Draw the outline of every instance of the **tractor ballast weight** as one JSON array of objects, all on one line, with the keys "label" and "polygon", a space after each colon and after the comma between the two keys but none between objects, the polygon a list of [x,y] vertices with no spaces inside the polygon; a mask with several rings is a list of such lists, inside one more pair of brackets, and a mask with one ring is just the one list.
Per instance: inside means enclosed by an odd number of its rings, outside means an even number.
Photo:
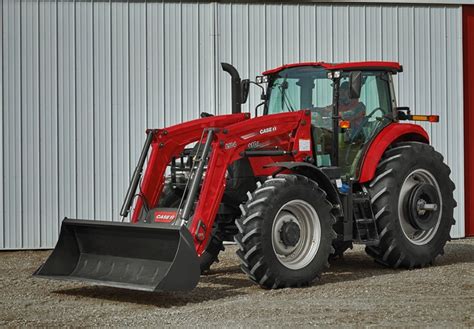
[{"label": "tractor ballast weight", "polygon": [[[308,284],[327,268],[328,260],[340,255],[355,242],[365,244],[367,253],[380,263],[388,266],[413,268],[430,264],[443,250],[453,223],[454,185],[449,178],[449,169],[443,162],[442,156],[430,146],[427,132],[418,125],[401,123],[404,119],[437,122],[438,116],[411,115],[409,108],[397,108],[391,75],[403,70],[397,62],[371,62],[336,64],[315,62],[291,64],[267,71],[258,80],[268,82],[267,95],[262,95],[265,115],[250,119],[250,113],[241,113],[241,105],[247,99],[250,80],[242,80],[234,66],[223,63],[222,68],[231,75],[232,114],[215,116],[203,112],[201,118],[162,129],[149,130],[121,210],[122,222],[64,219],[57,245],[48,259],[33,275],[44,278],[81,281],[122,288],[151,291],[191,290],[196,286],[201,272],[206,271],[222,249],[222,241],[236,241],[242,270],[255,282],[266,288],[292,287]],[[331,99],[329,106],[320,99]]]}]

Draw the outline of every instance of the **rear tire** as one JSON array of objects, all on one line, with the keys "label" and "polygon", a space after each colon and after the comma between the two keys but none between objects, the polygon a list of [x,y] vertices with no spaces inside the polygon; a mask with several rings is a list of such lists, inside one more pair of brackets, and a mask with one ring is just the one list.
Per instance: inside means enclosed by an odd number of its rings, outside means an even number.
[{"label": "rear tire", "polygon": [[265,288],[295,287],[309,284],[315,279],[320,277],[321,273],[329,267],[328,258],[333,251],[332,242],[336,236],[333,228],[335,218],[331,211],[333,207],[326,197],[326,193],[313,181],[304,176],[294,175],[280,175],[269,179],[252,193],[249,193],[249,200],[241,206],[242,216],[236,222],[239,233],[234,237],[239,248],[237,254],[240,259],[242,270],[255,282]]},{"label": "rear tire", "polygon": [[[450,238],[450,229],[455,222],[453,218],[453,211],[456,203],[453,197],[454,183],[449,179],[450,170],[448,166],[443,163],[443,157],[429,145],[417,142],[405,142],[397,144],[385,152],[376,170],[375,178],[366,186],[370,194],[380,240],[379,245],[366,247],[366,252],[378,262],[394,268],[401,267],[409,268],[426,266],[432,263],[437,256],[443,253],[443,249],[446,243]],[[437,210],[424,211],[425,204],[437,204]]]}]

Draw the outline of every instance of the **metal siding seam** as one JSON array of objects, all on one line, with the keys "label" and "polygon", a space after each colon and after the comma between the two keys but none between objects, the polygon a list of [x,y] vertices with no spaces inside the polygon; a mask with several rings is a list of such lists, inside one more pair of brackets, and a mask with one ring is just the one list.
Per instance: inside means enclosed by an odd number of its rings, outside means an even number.
[{"label": "metal siding seam", "polygon": [[[196,58],[197,66],[196,65],[197,70],[197,74],[198,80],[201,75],[201,69],[200,64],[201,58],[199,49],[201,40],[200,33],[200,6],[201,5],[197,4],[197,15],[196,19],[197,31],[197,45],[196,54],[197,54]],[[198,85],[197,90],[197,102],[198,112],[202,112],[205,110],[201,108],[200,109],[201,101],[201,94]]]},{"label": "metal siding seam", "polygon": [[74,36],[74,47],[73,51],[74,55],[74,110],[75,108],[74,115],[74,124],[75,128],[74,132],[75,138],[74,142],[75,144],[75,150],[76,156],[74,157],[75,167],[75,176],[74,174],[75,182],[75,217],[79,216],[78,215],[78,184],[78,173],[77,166],[78,168],[77,146],[78,129],[77,124],[78,113],[77,106],[77,24],[76,9],[77,3],[76,5],[76,0],[73,0],[73,16],[74,26],[73,30]]},{"label": "metal siding seam", "polygon": [[37,62],[38,78],[38,114],[38,119],[37,123],[38,127],[38,137],[37,141],[38,159],[38,175],[37,175],[39,183],[38,186],[38,197],[40,200],[38,203],[38,214],[41,216],[37,216],[36,219],[39,220],[38,226],[39,242],[36,247],[40,247],[42,239],[41,224],[42,203],[41,202],[41,181],[40,177],[41,169],[41,137],[40,139],[41,133],[41,93],[40,89],[41,77],[41,55],[40,32],[41,26],[39,5],[40,7],[40,0],[37,0],[37,32],[38,56]]},{"label": "metal siding seam", "polygon": [[92,101],[92,138],[92,177],[93,175],[92,186],[93,195],[92,210],[93,218],[96,219],[96,214],[97,214],[95,198],[97,194],[96,187],[97,189],[97,175],[95,165],[96,156],[95,158],[96,150],[96,139],[94,126],[96,121],[95,117],[96,113],[95,108],[95,80],[94,82],[95,68],[94,54],[95,48],[94,41],[95,35],[94,12],[94,6],[95,0],[91,0],[91,63],[91,73],[92,93],[91,97]]},{"label": "metal siding seam", "polygon": [[[110,180],[111,188],[109,197],[110,199],[110,210],[111,220],[114,221],[114,200],[113,195],[115,188],[113,173],[113,165],[114,151],[113,144],[118,142],[113,138],[114,134],[113,125],[114,116],[113,101],[113,90],[114,86],[113,81],[113,61],[114,57],[113,52],[112,22],[113,17],[112,8],[112,0],[109,0],[109,40],[110,58],[109,62],[110,64],[109,68],[110,72],[110,123],[109,121],[110,129],[110,162]],[[118,208],[118,203],[116,207]]]},{"label": "metal siding seam", "polygon": [[0,217],[1,224],[0,227],[0,248],[5,248],[5,222],[4,199],[4,191],[5,187],[4,182],[4,165],[3,165],[5,156],[4,155],[4,149],[3,145],[4,139],[4,122],[5,124],[4,115],[4,72],[3,68],[4,64],[4,39],[3,26],[4,22],[3,17],[3,0],[1,0],[0,7],[0,17],[2,17],[2,21],[0,23],[0,32],[1,36],[0,45],[1,49],[0,50],[0,84],[1,82],[0,91]]},{"label": "metal siding seam", "polygon": [[56,219],[55,221],[57,230],[53,234],[51,244],[51,248],[58,237],[59,230],[60,210],[60,201],[59,197],[60,185],[60,177],[59,173],[60,163],[59,157],[60,151],[59,142],[60,138],[59,131],[59,45],[59,33],[58,35],[59,28],[58,13],[59,15],[58,6],[58,0],[56,0],[55,4],[56,14],[56,20],[55,18],[56,26],[56,119],[56,151],[57,157],[56,162],[56,166],[58,173],[56,184],[57,194],[57,200]]},{"label": "metal siding seam", "polygon": [[145,125],[146,129],[149,125],[148,109],[148,28],[147,24],[148,16],[148,11],[147,0],[145,0],[145,2],[144,7],[145,5],[144,14],[145,18],[143,24],[144,22],[144,44],[145,48],[144,52],[145,60],[144,62],[145,66],[145,76],[144,80],[145,84],[144,91],[145,89]]},{"label": "metal siding seam", "polygon": [[179,3],[177,10],[176,17],[179,22],[177,25],[179,28],[179,33],[177,33],[179,39],[176,43],[176,47],[179,47],[177,52],[179,73],[177,76],[179,77],[179,81],[177,84],[179,90],[175,90],[175,100],[176,102],[174,110],[178,112],[178,116],[175,121],[174,124],[180,123],[182,120],[182,115],[183,107],[182,109],[183,85],[182,77],[183,71],[183,57],[182,53],[183,51],[181,34],[182,36],[182,3]]},{"label": "metal siding seam", "polygon": [[[456,20],[457,26],[458,44],[457,42],[458,50],[458,72],[457,77],[461,77],[460,81],[460,85],[458,89],[458,98],[459,103],[458,122],[460,128],[456,130],[458,135],[456,140],[461,142],[456,144],[462,157],[464,156],[464,139],[463,141],[464,133],[463,125],[464,91],[462,87],[463,83],[462,77],[463,75],[463,60],[462,37],[462,6],[457,6],[457,13],[458,19]],[[458,237],[465,237],[465,223],[464,210],[465,206],[464,197],[464,181],[463,176],[465,168],[464,167],[464,161],[458,161],[458,170],[459,184],[462,188],[458,188],[458,204],[462,205],[458,207],[458,218],[462,218],[462,221],[458,220]]]}]

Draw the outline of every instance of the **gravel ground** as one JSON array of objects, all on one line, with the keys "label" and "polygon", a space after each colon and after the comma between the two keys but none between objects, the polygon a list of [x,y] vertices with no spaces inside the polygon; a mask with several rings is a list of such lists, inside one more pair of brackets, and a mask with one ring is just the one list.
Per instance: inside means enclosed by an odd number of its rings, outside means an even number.
[{"label": "gravel ground", "polygon": [[204,276],[196,289],[188,293],[145,293],[112,288],[34,279],[30,275],[48,255],[50,251],[0,252],[0,326],[165,326],[266,326],[288,327],[293,326],[347,326],[364,327],[371,326],[474,327],[474,239],[452,241],[446,247],[445,255],[437,259],[436,266],[409,271],[387,269],[373,262],[359,246],[346,253],[344,258],[333,262],[330,270],[323,275],[322,281],[305,288],[296,289],[264,290],[253,284],[239,269],[234,246],[227,246],[227,250],[221,255],[221,262],[214,267],[210,275]]}]

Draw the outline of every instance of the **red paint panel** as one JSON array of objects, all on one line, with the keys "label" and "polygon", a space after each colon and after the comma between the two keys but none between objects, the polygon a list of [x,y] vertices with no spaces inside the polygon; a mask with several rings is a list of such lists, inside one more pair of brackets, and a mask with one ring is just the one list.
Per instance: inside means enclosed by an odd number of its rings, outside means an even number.
[{"label": "red paint panel", "polygon": [[[472,124],[474,121],[474,6],[463,6],[463,46],[464,68],[464,131],[465,187],[465,204],[470,205],[474,203],[474,195],[473,191],[474,181],[474,176],[471,172],[471,169],[474,168],[474,131]],[[471,206],[465,206],[465,228],[466,236],[474,236],[474,212]]]},{"label": "red paint panel", "polygon": [[382,130],[375,138],[372,142],[367,151],[361,168],[361,172],[359,180],[360,183],[368,182],[373,179],[378,164],[383,154],[387,148],[389,146],[394,142],[402,138],[407,135],[414,135],[418,136],[417,140],[422,140],[429,144],[429,137],[426,131],[419,125],[403,123],[392,123]]},{"label": "red paint panel", "polygon": [[318,66],[322,67],[326,69],[335,70],[353,69],[364,68],[377,68],[395,71],[399,73],[402,69],[401,65],[397,62],[379,61],[367,61],[365,62],[352,62],[335,64],[322,62],[302,62],[298,63],[286,64],[276,68],[264,72],[261,74],[266,75],[273,74],[287,68],[305,66]]}]

